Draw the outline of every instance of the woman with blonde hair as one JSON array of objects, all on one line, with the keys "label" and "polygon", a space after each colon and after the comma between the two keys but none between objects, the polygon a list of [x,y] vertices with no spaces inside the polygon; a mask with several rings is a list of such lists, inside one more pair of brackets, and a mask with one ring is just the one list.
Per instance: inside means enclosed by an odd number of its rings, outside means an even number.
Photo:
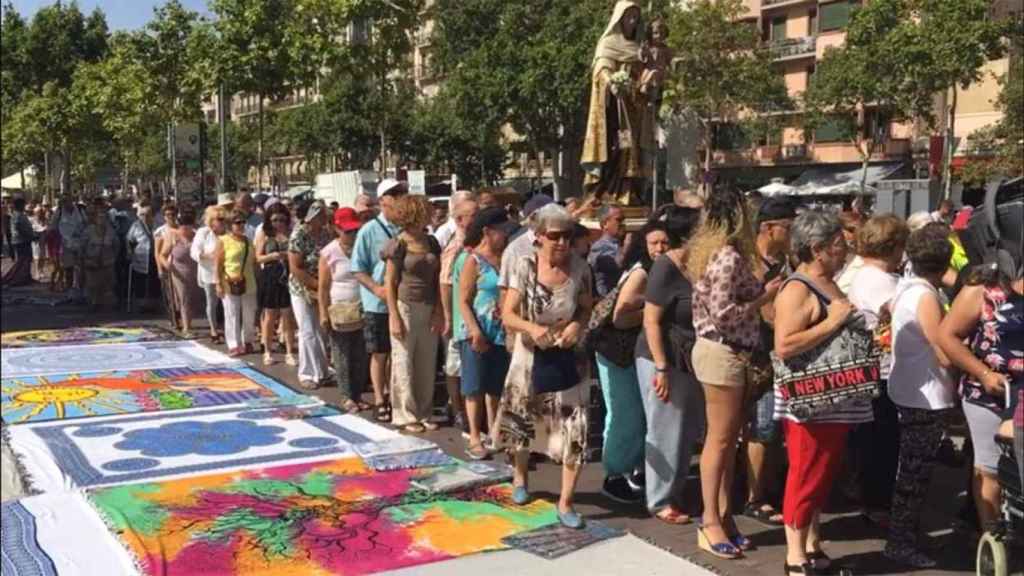
[{"label": "woman with blonde hair", "polygon": [[393,412],[392,423],[410,433],[420,433],[426,430],[436,430],[438,426],[430,421],[437,355],[438,337],[443,329],[443,317],[440,299],[440,266],[441,248],[436,239],[425,230],[432,210],[426,197],[415,195],[406,195],[395,199],[395,216],[392,222],[401,229],[401,233],[387,243],[381,253],[386,262],[385,281],[392,352],[391,392]]},{"label": "woman with blonde hair", "polygon": [[218,237],[226,232],[225,222],[226,212],[224,208],[217,206],[210,206],[205,209],[204,218],[205,226],[197,230],[191,244],[190,253],[192,259],[198,264],[197,275],[197,282],[205,293],[206,303],[206,314],[210,329],[211,342],[215,344],[219,343],[221,339],[217,329],[217,306],[219,299],[216,289],[217,284],[216,261],[216,255],[219,242]]},{"label": "woman with blonde hair", "polygon": [[775,278],[765,287],[759,279],[765,273],[754,239],[753,225],[742,195],[733,188],[718,191],[708,199],[705,216],[691,243],[687,269],[691,278],[696,280],[693,298],[693,322],[697,338],[692,354],[693,372],[705,392],[707,432],[700,468],[704,513],[698,541],[700,547],[713,555],[724,558],[737,558],[752,545],[738,530],[731,516],[730,498],[738,436],[744,421],[744,401],[747,391],[747,369],[752,353],[761,347],[759,310],[773,301],[782,279]]}]

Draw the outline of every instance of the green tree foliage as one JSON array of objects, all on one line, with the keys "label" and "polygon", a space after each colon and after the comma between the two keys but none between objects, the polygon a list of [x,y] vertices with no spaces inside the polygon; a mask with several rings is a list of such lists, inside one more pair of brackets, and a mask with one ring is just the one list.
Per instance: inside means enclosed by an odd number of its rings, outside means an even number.
[{"label": "green tree foliage", "polygon": [[[828,50],[817,68],[807,95],[809,125],[813,127],[826,122],[836,123],[861,154],[865,177],[872,150],[886,138],[884,130],[877,129],[869,134],[866,118],[874,118],[876,127],[885,127],[889,120],[918,119],[933,128],[936,124],[935,96],[955,87],[965,88],[981,79],[983,66],[988,60],[1000,57],[1006,50],[1002,40],[1007,30],[1005,23],[994,21],[988,17],[990,3],[986,0],[966,0],[954,2],[939,0],[875,0],[854,11],[843,47]],[[950,121],[956,105],[954,89]]]},{"label": "green tree foliage", "polygon": [[92,110],[78,105],[73,84],[76,70],[81,66],[101,61],[107,53],[108,30],[104,14],[97,8],[88,17],[82,14],[75,3],[56,2],[39,10],[27,25],[9,3],[4,9],[2,37],[3,63],[3,85],[2,94],[4,129],[3,146],[5,159],[15,160],[21,169],[27,163],[44,164],[46,155],[51,155],[63,168],[60,183],[62,189],[67,189],[73,176],[88,178],[106,154],[105,137]]},{"label": "green tree foliage", "polygon": [[218,56],[209,36],[210,30],[200,18],[198,13],[184,8],[178,0],[170,0],[154,10],[154,17],[146,26],[142,34],[132,36],[137,63],[146,68],[153,84],[155,104],[162,111],[168,121],[194,121],[198,119],[203,98],[213,91],[214,85],[208,73],[208,63]]},{"label": "green tree foliage", "polygon": [[769,50],[763,46],[758,29],[738,20],[747,13],[746,4],[740,0],[697,0],[671,8],[668,13],[669,42],[677,58],[673,74],[666,89],[665,104],[672,113],[688,113],[697,119],[701,130],[705,172],[710,170],[715,126],[723,122],[744,125],[752,132],[762,132],[769,117],[761,114],[793,109],[782,77],[773,67]]},{"label": "green tree foliage", "polygon": [[[444,90],[450,101],[447,106],[465,120],[465,133],[452,135],[455,140],[475,144],[480,157],[493,156],[493,139],[481,136],[480,129],[497,136],[507,124],[528,150],[554,156],[560,151],[576,158],[585,132],[592,59],[597,40],[611,13],[611,3],[604,0],[526,0],[518,2],[495,0],[439,0],[435,5],[435,30],[432,43],[437,66],[445,78]],[[574,171],[564,181],[571,193],[577,191],[581,181],[577,163],[570,162]]]},{"label": "green tree foliage", "polygon": [[123,179],[127,181],[129,173],[134,169],[141,171],[147,151],[147,135],[164,133],[161,128],[172,114],[173,108],[163,108],[160,92],[160,81],[146,61],[150,53],[145,47],[149,38],[140,33],[118,33],[111,38],[109,55],[101,61],[82,65],[75,72],[74,93],[79,109],[95,116],[116,145],[123,172]]}]

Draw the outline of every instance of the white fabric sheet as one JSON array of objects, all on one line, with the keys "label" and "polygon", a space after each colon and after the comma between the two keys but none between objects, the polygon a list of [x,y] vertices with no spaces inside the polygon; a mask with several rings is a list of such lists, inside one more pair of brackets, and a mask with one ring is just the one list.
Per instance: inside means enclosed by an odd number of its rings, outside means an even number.
[{"label": "white fabric sheet", "polygon": [[[34,518],[35,545],[33,551],[39,561],[44,562],[47,556],[60,576],[126,576],[138,574],[126,549],[120,545],[82,494],[77,492],[48,494],[24,498],[17,502]],[[7,548],[26,543],[20,538],[4,540],[5,554],[8,558],[24,558],[25,549],[15,550]],[[11,528],[13,517],[4,518],[7,525]],[[19,576],[22,571],[15,569],[13,574],[5,576]],[[21,529],[26,529],[22,522],[14,524]],[[26,565],[21,561],[14,567]],[[33,546],[30,538],[28,544]]]},{"label": "white fabric sheet", "polygon": [[172,341],[125,344],[58,346],[39,348],[12,348],[0,350],[0,370],[5,378],[12,378],[110,370],[133,370],[190,367],[200,368],[215,365],[234,365],[242,363],[224,354],[192,341]]}]

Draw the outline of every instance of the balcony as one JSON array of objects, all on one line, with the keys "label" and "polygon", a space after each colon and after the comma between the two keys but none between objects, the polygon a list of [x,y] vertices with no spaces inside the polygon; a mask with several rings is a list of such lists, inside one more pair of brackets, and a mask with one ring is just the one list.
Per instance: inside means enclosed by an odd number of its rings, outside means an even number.
[{"label": "balcony", "polygon": [[[778,6],[787,5],[799,4],[811,1],[811,0],[761,0],[761,4],[762,8],[773,8]],[[815,4],[818,0],[813,0]]]},{"label": "balcony", "polygon": [[792,144],[783,146],[781,152],[781,160],[786,161],[803,160],[808,158],[808,146],[805,144]]},{"label": "balcony", "polygon": [[768,46],[774,61],[787,61],[810,56],[814,57],[816,53],[817,40],[816,36],[806,36],[806,37],[787,39],[770,42]]}]

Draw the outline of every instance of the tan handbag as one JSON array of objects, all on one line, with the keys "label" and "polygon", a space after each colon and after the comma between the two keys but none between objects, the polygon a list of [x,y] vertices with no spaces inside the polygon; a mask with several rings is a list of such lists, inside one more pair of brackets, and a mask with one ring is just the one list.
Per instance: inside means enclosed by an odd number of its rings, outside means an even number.
[{"label": "tan handbag", "polygon": [[328,307],[328,314],[332,329],[338,332],[352,332],[362,329],[364,323],[361,302],[355,301],[353,302],[340,302],[332,304]]}]

